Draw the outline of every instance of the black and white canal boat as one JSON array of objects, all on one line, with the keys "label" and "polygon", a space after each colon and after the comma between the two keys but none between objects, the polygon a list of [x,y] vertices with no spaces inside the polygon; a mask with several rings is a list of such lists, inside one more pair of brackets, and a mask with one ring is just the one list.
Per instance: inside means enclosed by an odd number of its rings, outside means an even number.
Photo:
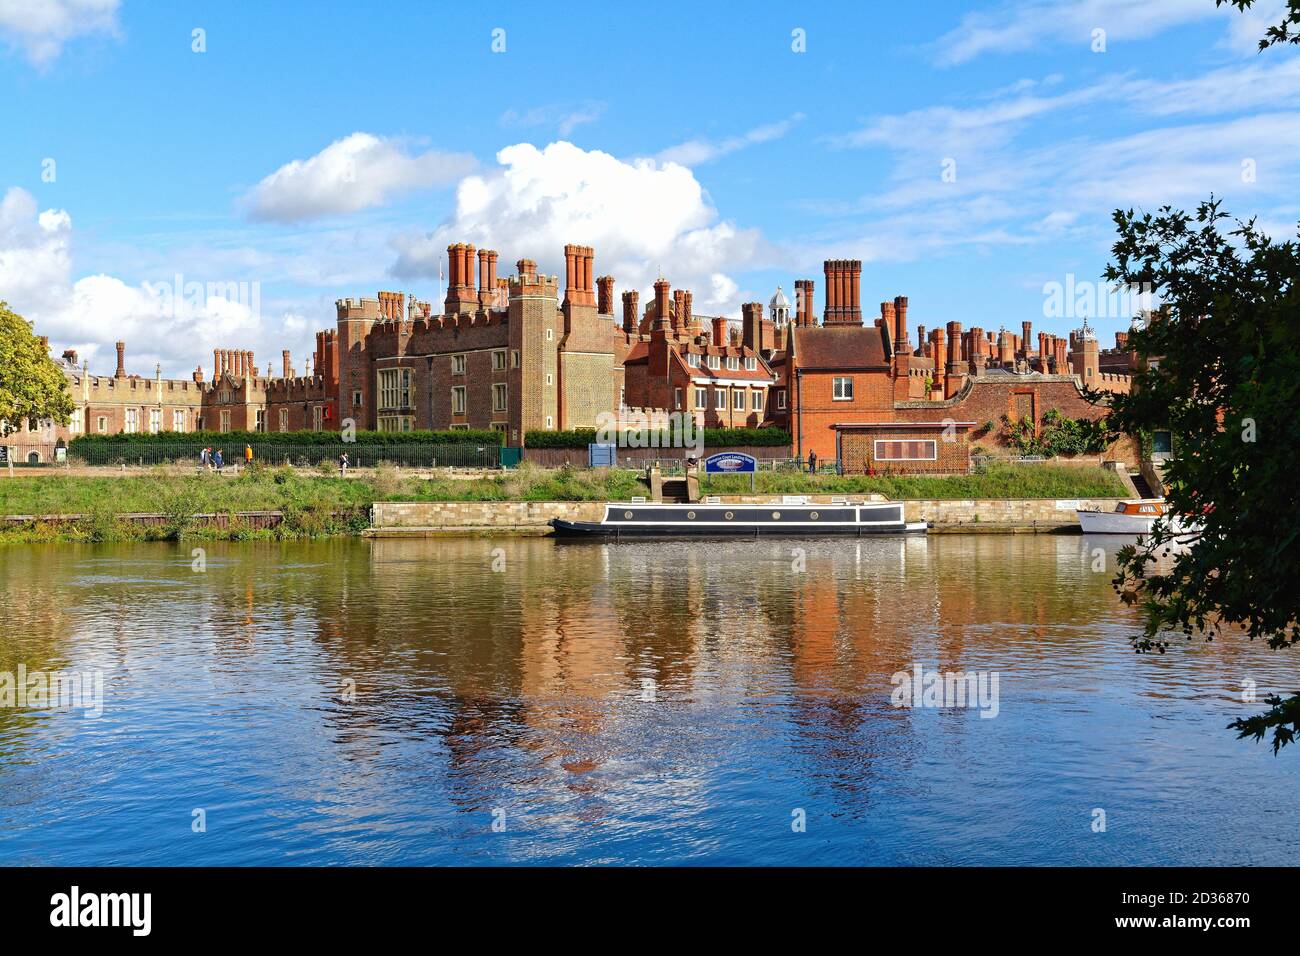
[{"label": "black and white canal boat", "polygon": [[902,503],[855,503],[837,502],[829,504],[788,503],[750,504],[699,503],[691,504],[634,502],[607,504],[601,521],[572,521],[555,517],[550,523],[557,536],[668,537],[695,536],[751,536],[768,535],[817,537],[829,535],[861,535],[926,533],[927,522],[906,522]]}]

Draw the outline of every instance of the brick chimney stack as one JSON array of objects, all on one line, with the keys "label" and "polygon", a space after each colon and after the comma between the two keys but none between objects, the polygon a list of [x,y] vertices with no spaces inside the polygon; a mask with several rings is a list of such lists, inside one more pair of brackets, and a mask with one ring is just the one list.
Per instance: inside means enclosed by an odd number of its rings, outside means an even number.
[{"label": "brick chimney stack", "polygon": [[764,349],[770,347],[770,343],[764,341],[763,316],[763,304],[756,302],[742,303],[742,341],[745,346],[756,353],[761,354]]},{"label": "brick chimney stack", "polygon": [[125,364],[124,366],[125,343],[121,341],[116,342],[117,362],[117,366],[115,374],[115,378],[122,378],[126,377]]},{"label": "brick chimney stack", "polygon": [[69,365],[76,366],[78,363],[78,354],[76,350],[69,349],[64,351],[62,357]]},{"label": "brick chimney stack", "polygon": [[908,327],[907,323],[908,301],[907,296],[896,296],[893,303],[898,333],[898,342],[903,351],[910,351],[910,345],[908,339]]},{"label": "brick chimney stack", "polygon": [[685,289],[677,289],[673,291],[673,310],[672,327],[675,333],[684,335],[686,332],[686,327],[683,321],[685,309]]},{"label": "brick chimney stack", "polygon": [[283,376],[286,380],[292,378],[292,371],[290,358],[290,350],[282,350]]},{"label": "brick chimney stack", "polygon": [[825,260],[824,269],[827,286],[823,324],[845,324],[862,325],[860,297],[861,260]]},{"label": "brick chimney stack", "polygon": [[630,290],[622,293],[623,313],[623,329],[625,333],[633,334],[637,333],[639,313],[638,307],[639,293],[635,290]]},{"label": "brick chimney stack", "polygon": [[565,302],[572,305],[597,305],[592,280],[594,257],[594,251],[592,247],[569,244],[564,247],[566,262],[566,287]]},{"label": "brick chimney stack", "polygon": [[655,307],[656,311],[654,327],[665,329],[669,328],[670,318],[669,298],[670,284],[667,280],[661,278],[654,283],[655,294]]},{"label": "brick chimney stack", "polygon": [[712,328],[711,332],[712,344],[726,347],[729,343],[729,324],[724,316],[715,316],[712,321]]},{"label": "brick chimney stack", "polygon": [[960,322],[949,322],[947,326],[948,348],[946,373],[944,391],[944,398],[951,398],[959,391],[967,371],[967,367],[963,358],[962,339],[962,327]]},{"label": "brick chimney stack", "polygon": [[[474,270],[475,246],[467,243],[455,243],[448,246],[448,286],[443,310],[448,314],[454,314],[475,311],[478,306],[478,298],[474,283]],[[381,314],[384,313],[383,297],[381,295]],[[396,318],[401,319],[400,313]]]},{"label": "brick chimney stack", "polygon": [[498,288],[497,275],[497,266],[498,254],[495,250],[481,249],[478,253],[478,303],[482,309],[491,309],[494,305],[494,297]]},{"label": "brick chimney stack", "polygon": [[934,371],[933,380],[933,389],[938,391],[941,395],[945,393],[946,370],[945,330],[943,326],[937,326],[931,334],[931,353]]},{"label": "brick chimney stack", "polygon": [[606,275],[597,279],[598,292],[597,313],[603,315],[614,315],[614,277]]},{"label": "brick chimney stack", "polygon": [[794,323],[796,327],[806,327],[813,324],[811,318],[813,306],[813,281],[806,279],[797,279],[794,284],[795,292],[795,316]]}]

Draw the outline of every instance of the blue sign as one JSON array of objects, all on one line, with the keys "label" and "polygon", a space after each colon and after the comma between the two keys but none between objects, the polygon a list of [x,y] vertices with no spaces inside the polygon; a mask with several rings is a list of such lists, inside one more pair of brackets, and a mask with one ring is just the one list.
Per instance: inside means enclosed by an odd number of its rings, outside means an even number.
[{"label": "blue sign", "polygon": [[614,467],[617,462],[617,446],[610,444],[602,444],[590,443],[588,447],[589,457],[589,467]]},{"label": "blue sign", "polygon": [[705,460],[705,473],[741,474],[746,473],[755,473],[757,469],[757,459],[747,454],[736,452],[728,452],[712,455]]}]

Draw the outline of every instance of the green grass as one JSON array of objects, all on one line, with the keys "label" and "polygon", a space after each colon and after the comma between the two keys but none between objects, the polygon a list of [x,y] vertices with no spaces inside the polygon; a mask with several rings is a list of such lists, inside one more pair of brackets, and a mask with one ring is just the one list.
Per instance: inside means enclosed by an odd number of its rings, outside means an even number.
[{"label": "green grass", "polygon": [[[256,468],[236,477],[172,474],[163,469],[144,475],[92,477],[51,476],[0,479],[0,515],[85,515],[74,524],[35,523],[0,529],[0,542],[76,540],[88,541],[217,537],[236,539],[309,537],[360,532],[365,526],[368,508],[375,501],[556,501],[623,500],[646,492],[637,472],[566,468],[548,469],[526,465],[479,479],[457,479],[443,473],[427,480],[400,473],[393,467],[380,467],[342,479],[334,475],[282,468]],[[759,473],[756,491],[768,494],[883,494],[893,499],[1038,498],[1124,497],[1128,491],[1115,475],[1102,469],[1044,465],[991,465],[969,476],[923,477],[812,476],[795,472]],[[285,521],[277,530],[254,530],[234,520],[227,530],[198,525],[191,516],[201,513],[228,513],[265,510],[284,511]],[[702,483],[704,494],[748,494],[748,476],[711,476]],[[169,520],[161,527],[142,527],[120,519],[128,513],[163,513]]]},{"label": "green grass", "polygon": [[[1059,498],[1091,498],[1124,497],[1131,493],[1115,473],[1103,469],[1040,464],[993,464],[963,476],[841,476],[785,472],[760,472],[756,477],[756,492],[760,494],[855,494],[878,493],[892,499]],[[710,494],[744,494],[749,492],[749,476],[709,476],[703,483],[703,492]]]}]

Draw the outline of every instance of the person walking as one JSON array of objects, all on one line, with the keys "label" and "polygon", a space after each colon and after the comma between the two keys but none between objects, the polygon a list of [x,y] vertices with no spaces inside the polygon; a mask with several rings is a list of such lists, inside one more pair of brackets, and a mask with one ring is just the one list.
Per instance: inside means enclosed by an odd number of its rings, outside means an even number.
[{"label": "person walking", "polygon": [[221,474],[223,466],[223,454],[221,449],[217,449],[214,454],[213,458],[213,462],[217,474]]},{"label": "person walking", "polygon": [[817,461],[817,457],[814,450],[810,450],[808,462],[809,474],[816,474]]},{"label": "person walking", "polygon": [[346,473],[349,463],[347,452],[341,454],[339,459],[340,473],[340,477],[346,477]]},{"label": "person walking", "polygon": [[251,465],[253,458],[253,451],[250,444],[246,444],[244,451],[245,466]]},{"label": "person walking", "polygon": [[210,452],[209,448],[205,446],[200,452],[199,467],[199,472],[210,468],[210,460],[209,456]]}]

